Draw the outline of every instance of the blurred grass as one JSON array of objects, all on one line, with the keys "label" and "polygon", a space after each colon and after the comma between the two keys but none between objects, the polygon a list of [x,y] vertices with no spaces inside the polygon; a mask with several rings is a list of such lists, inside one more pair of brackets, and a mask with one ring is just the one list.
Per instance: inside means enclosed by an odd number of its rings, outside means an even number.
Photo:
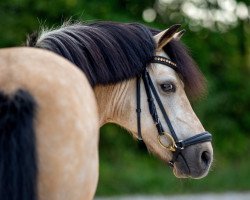
[{"label": "blurred grass", "polygon": [[222,156],[224,154],[219,154],[217,149],[215,147],[215,160],[212,169],[206,178],[198,180],[186,179],[177,179],[173,174],[171,169],[167,165],[145,151],[145,147],[136,141],[120,127],[109,124],[103,127],[101,131],[100,150],[100,177],[96,196],[106,196],[126,194],[160,194],[193,193],[211,192],[240,191],[250,190],[250,172],[249,174],[250,159],[235,159],[235,162],[230,162]]}]

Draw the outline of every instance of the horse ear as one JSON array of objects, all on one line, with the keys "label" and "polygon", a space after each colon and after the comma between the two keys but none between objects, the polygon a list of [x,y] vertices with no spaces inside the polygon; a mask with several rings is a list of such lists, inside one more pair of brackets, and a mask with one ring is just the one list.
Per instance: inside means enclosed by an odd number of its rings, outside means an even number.
[{"label": "horse ear", "polygon": [[157,50],[159,51],[169,42],[175,37],[173,36],[177,36],[176,33],[177,35],[177,30],[179,29],[181,25],[180,24],[176,24],[167,29],[161,32],[154,36],[154,38],[157,44]]},{"label": "horse ear", "polygon": [[182,36],[183,36],[186,31],[185,29],[182,30],[174,34],[173,38],[177,40],[180,40]]}]

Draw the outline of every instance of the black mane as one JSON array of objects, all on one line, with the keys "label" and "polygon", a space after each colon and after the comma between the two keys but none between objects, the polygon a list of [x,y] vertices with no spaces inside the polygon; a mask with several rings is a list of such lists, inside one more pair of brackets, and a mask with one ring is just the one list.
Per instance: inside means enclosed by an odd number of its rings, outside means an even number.
[{"label": "black mane", "polygon": [[145,69],[146,63],[154,56],[155,44],[152,35],[149,29],[140,24],[126,24],[110,22],[99,22],[85,25],[83,24],[75,24],[63,27],[57,30],[46,32],[39,37],[35,43],[32,37],[29,41],[28,46],[34,46],[40,48],[47,49],[56,53],[66,58],[76,65],[84,72],[92,86],[99,84],[103,84],[114,83],[125,80],[140,74]]},{"label": "black mane", "polygon": [[[135,77],[141,73],[155,54],[155,43],[152,37],[161,31],[149,28],[141,24],[132,23],[100,22],[95,22],[97,23],[85,24],[78,23],[70,25],[66,25],[56,30],[42,32],[40,35],[34,35],[28,39],[28,46],[34,46],[52,51],[66,58],[76,65],[84,72],[92,86],[99,84],[105,84],[114,83]],[[177,63],[178,68],[185,85],[187,92],[193,96],[199,95],[204,89],[204,79],[202,75],[194,62],[187,52],[186,48],[177,40],[173,40],[164,47],[165,51],[172,60]]]}]

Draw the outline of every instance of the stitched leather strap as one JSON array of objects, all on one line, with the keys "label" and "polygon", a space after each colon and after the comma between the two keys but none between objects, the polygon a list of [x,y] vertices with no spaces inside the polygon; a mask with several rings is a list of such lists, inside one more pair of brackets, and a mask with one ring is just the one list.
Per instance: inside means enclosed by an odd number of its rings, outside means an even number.
[{"label": "stitched leather strap", "polygon": [[149,110],[153,120],[155,124],[159,134],[162,135],[164,132],[164,130],[160,121],[159,118],[157,111],[157,110],[154,103],[154,99],[151,92],[151,89],[148,77],[148,72],[145,70],[142,77],[144,83],[145,89],[147,96]]},{"label": "stitched leather strap", "polygon": [[137,122],[138,138],[140,140],[144,140],[142,139],[141,128],[141,105],[140,90],[140,86],[141,76],[138,76],[136,80],[136,98],[137,106],[136,110],[137,116]]},{"label": "stitched leather strap", "polygon": [[186,140],[181,141],[177,142],[177,145],[181,147],[182,149],[192,145],[194,145],[198,143],[209,142],[207,141],[212,141],[212,135],[208,132],[207,131],[199,134],[198,134],[186,139]]},{"label": "stitched leather strap", "polygon": [[161,101],[159,96],[154,86],[151,78],[148,72],[147,71],[147,75],[149,82],[150,87],[158,104],[161,111],[165,120],[165,121],[167,124],[170,132],[176,143],[177,140],[178,142],[178,138],[171,123],[169,118],[162,103],[162,101]]}]

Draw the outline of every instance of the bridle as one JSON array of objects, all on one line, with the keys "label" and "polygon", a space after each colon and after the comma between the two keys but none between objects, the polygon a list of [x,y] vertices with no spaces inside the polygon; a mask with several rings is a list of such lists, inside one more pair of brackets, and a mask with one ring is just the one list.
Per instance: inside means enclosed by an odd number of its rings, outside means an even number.
[{"label": "bridle", "polygon": [[[165,148],[173,152],[173,156],[171,161],[169,163],[172,167],[182,150],[189,146],[205,142],[212,141],[212,135],[206,131],[188,138],[184,140],[179,140],[176,134],[169,118],[165,110],[161,100],[157,92],[149,74],[146,68],[141,75],[137,77],[136,86],[137,110],[136,108],[137,116],[137,120],[138,136],[139,140],[143,140],[141,133],[141,101],[140,94],[141,89],[140,83],[142,78],[144,84],[147,97],[149,111],[156,126],[158,133],[158,140],[160,145]],[[150,63],[159,63],[171,68],[178,72],[178,68],[176,64],[170,60],[164,57],[158,56],[154,56]],[[167,125],[169,129],[170,133],[164,131],[163,127],[158,115],[154,101],[155,99]],[[168,140],[168,144],[164,143]]]}]

